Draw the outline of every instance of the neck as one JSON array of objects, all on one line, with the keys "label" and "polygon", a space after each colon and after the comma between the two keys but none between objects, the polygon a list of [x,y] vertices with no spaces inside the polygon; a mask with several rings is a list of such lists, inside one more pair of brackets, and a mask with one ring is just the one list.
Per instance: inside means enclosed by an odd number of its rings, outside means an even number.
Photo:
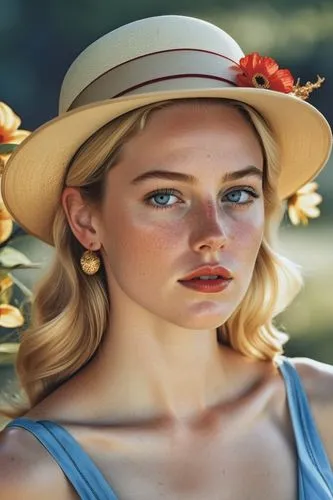
[{"label": "neck", "polygon": [[239,367],[245,364],[252,364],[250,360],[236,353],[231,349],[218,343],[216,329],[206,330],[189,330],[163,321],[159,318],[150,321],[136,312],[132,314],[125,314],[116,308],[102,343],[96,355],[87,367],[88,383],[92,383],[91,393],[96,394],[99,410],[104,416],[111,415],[123,421],[130,416],[131,420],[164,419],[177,422],[190,420],[204,415],[218,403],[231,398],[237,385],[244,387],[247,380],[243,370],[241,375]]}]

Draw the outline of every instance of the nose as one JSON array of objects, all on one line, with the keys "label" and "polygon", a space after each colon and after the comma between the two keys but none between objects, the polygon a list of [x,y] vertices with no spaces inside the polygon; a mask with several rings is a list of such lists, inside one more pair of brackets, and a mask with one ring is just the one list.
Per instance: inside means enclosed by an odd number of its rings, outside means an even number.
[{"label": "nose", "polygon": [[228,240],[225,216],[218,207],[214,203],[210,202],[203,207],[202,206],[194,216],[193,223],[193,230],[191,236],[191,245],[195,252],[209,251],[216,252],[225,246]]}]

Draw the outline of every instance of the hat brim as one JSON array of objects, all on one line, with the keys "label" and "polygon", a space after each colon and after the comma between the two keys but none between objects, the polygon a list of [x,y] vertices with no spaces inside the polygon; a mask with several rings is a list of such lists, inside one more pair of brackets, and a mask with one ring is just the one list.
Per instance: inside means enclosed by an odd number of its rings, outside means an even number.
[{"label": "hat brim", "polygon": [[165,100],[191,98],[228,98],[244,102],[255,108],[266,120],[272,130],[280,148],[282,169],[277,188],[279,197],[285,199],[316,176],[328,160],[332,146],[332,136],[329,124],[320,112],[310,104],[290,95],[269,90],[253,88],[229,88],[222,88],[153,92],[96,102],[78,108],[63,114],[47,122],[31,134],[12,154],[6,165],[2,178],[1,187],[3,200],[9,212],[16,222],[25,230],[48,244],[53,245],[52,229],[55,213],[58,206],[63,188],[64,175],[69,162],[81,144],[106,123],[127,112],[149,104]]}]

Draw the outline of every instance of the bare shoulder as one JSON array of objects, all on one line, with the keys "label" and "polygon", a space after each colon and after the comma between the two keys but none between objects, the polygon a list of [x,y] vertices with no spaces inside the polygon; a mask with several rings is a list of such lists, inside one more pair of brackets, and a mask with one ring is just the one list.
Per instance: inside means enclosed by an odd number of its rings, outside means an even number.
[{"label": "bare shoulder", "polygon": [[331,365],[308,358],[299,357],[297,358],[290,358],[300,376],[307,396],[309,401],[313,416],[326,451],[329,457],[331,464],[333,465],[333,375],[333,366]]},{"label": "bare shoulder", "polygon": [[0,434],[0,472],[1,498],[9,498],[12,500],[33,500],[46,500],[55,500],[60,498],[66,500],[72,500],[78,498],[72,487],[65,478],[61,470],[42,446],[30,433],[22,429],[14,428],[5,428]]},{"label": "bare shoulder", "polygon": [[304,385],[308,396],[315,404],[319,404],[333,408],[333,365],[328,364],[308,358],[302,357],[290,358],[302,380],[303,384]]}]

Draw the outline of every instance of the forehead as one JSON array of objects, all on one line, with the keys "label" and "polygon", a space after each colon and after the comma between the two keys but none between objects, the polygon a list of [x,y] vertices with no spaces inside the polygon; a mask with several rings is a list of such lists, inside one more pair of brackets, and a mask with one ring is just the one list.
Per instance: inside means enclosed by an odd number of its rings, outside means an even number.
[{"label": "forehead", "polygon": [[223,163],[231,163],[244,160],[247,155],[252,162],[261,163],[262,157],[262,148],[258,135],[249,119],[235,107],[217,102],[197,102],[189,100],[185,103],[173,103],[163,108],[151,111],[144,127],[124,144],[122,157],[130,163],[134,163],[138,167],[148,161],[157,162],[184,162],[184,167],[189,160],[192,164],[195,159],[199,162],[212,160]]},{"label": "forehead", "polygon": [[160,108],[154,109],[147,114],[148,118],[144,130],[147,132],[153,132],[157,133],[162,130],[165,131],[171,124],[173,129],[192,130],[192,131],[208,127],[210,129],[215,128],[221,132],[232,128],[236,126],[240,132],[244,131],[253,132],[253,126],[245,110],[218,99],[204,100],[187,99],[179,102],[173,101],[165,104]]}]

